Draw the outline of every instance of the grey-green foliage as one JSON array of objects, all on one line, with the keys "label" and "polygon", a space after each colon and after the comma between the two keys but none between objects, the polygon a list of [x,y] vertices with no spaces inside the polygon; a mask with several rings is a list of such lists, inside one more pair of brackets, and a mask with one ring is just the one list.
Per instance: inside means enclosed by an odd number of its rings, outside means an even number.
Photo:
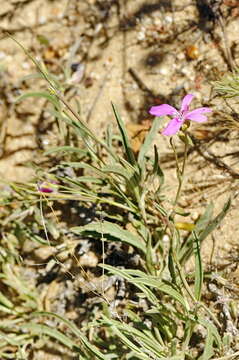
[{"label": "grey-green foliage", "polygon": [[239,68],[236,68],[234,71],[223,76],[222,79],[217,81],[213,83],[214,88],[218,94],[219,94],[227,98],[231,98],[234,97],[239,96]]}]

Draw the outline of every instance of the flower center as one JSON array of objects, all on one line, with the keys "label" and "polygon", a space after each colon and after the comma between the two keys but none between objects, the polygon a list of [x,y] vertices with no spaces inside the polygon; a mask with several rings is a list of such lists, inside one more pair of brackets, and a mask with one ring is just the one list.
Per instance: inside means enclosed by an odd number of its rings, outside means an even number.
[{"label": "flower center", "polygon": [[184,121],[185,115],[185,113],[184,112],[176,111],[175,112],[173,115],[178,119],[179,123],[180,122]]}]

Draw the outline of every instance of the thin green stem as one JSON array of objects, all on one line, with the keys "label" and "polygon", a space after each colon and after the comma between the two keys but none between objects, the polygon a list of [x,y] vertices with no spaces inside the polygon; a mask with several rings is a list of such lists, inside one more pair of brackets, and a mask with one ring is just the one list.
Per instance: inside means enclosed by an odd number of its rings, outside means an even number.
[{"label": "thin green stem", "polygon": [[178,180],[179,182],[177,191],[176,196],[174,202],[174,210],[177,204],[181,193],[184,177],[185,170],[187,157],[188,147],[188,142],[186,141],[185,140],[184,155],[182,167],[181,171],[178,166],[177,160],[177,156],[175,150],[176,149],[174,149],[177,166],[177,170]]},{"label": "thin green stem", "polygon": [[196,299],[193,294],[189,286],[185,277],[182,269],[174,253],[174,260],[176,264],[179,275],[183,285],[187,293],[193,302],[195,306],[200,307],[202,307],[207,313],[218,327],[220,328],[221,326],[216,317],[210,310],[210,309],[201,302]]}]

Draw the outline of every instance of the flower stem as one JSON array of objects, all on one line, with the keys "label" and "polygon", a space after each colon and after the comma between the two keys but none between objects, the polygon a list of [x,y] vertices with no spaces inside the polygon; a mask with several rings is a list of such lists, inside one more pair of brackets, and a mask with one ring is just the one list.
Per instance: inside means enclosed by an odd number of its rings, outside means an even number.
[{"label": "flower stem", "polygon": [[174,206],[173,211],[174,213],[175,207],[176,207],[180,196],[183,183],[185,170],[187,157],[188,147],[188,142],[186,138],[184,144],[185,144],[184,151],[184,155],[183,162],[181,170],[180,170],[179,166],[178,159],[175,147],[172,141],[171,143],[175,156],[177,169],[178,185],[178,187],[175,199],[173,204]]}]

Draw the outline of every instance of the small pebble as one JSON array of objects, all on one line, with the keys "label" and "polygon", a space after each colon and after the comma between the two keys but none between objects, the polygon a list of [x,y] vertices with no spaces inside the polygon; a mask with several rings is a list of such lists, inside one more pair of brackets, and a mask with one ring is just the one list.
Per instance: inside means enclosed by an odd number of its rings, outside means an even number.
[{"label": "small pebble", "polygon": [[98,258],[94,252],[90,251],[82,255],[79,259],[79,264],[84,267],[95,267],[97,266],[99,261]]},{"label": "small pebble", "polygon": [[163,75],[167,75],[168,73],[168,69],[166,67],[162,67],[159,69],[159,73]]},{"label": "small pebble", "polygon": [[55,253],[55,251],[54,247],[48,246],[41,246],[43,247],[38,247],[40,248],[34,250],[34,255],[41,260],[44,261],[46,260]]},{"label": "small pebble", "polygon": [[191,45],[186,48],[186,55],[189,60],[196,60],[199,56],[200,55],[198,47],[194,45]]},{"label": "small pebble", "polygon": [[172,23],[173,19],[172,16],[167,15],[167,16],[164,17],[164,20],[168,23]]}]

